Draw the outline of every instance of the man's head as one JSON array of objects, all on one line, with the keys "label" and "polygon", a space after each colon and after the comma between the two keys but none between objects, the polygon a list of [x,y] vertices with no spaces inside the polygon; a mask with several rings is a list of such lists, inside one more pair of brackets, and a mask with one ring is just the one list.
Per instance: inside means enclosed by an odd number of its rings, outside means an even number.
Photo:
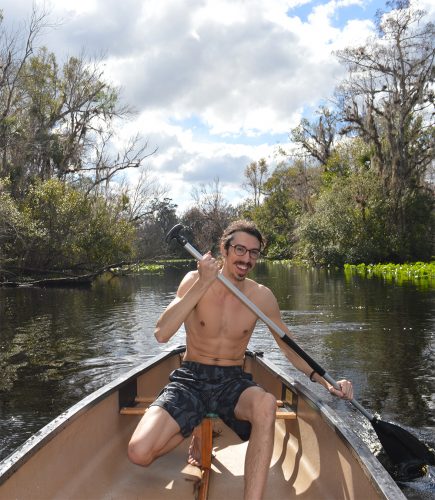
[{"label": "man's head", "polygon": [[221,253],[225,260],[224,267],[230,275],[231,275],[238,281],[244,280],[247,274],[254,266],[265,244],[264,239],[257,227],[252,222],[245,220],[239,220],[230,224],[224,232],[221,238],[220,245]]},{"label": "man's head", "polygon": [[233,221],[224,231],[220,241],[221,247],[227,251],[228,250],[236,232],[244,232],[253,236],[257,238],[260,246],[259,249],[262,250],[265,245],[265,240],[261,233],[253,222],[246,220],[241,220]]}]

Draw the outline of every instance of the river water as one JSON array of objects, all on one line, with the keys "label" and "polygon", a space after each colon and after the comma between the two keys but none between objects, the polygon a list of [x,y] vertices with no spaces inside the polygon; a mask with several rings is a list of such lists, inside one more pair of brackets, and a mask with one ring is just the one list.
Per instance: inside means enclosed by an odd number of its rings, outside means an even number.
[{"label": "river water", "polygon": [[[143,361],[167,348],[154,340],[153,331],[157,318],[173,297],[178,284],[190,264],[168,268],[161,274],[144,274],[101,280],[89,288],[69,289],[34,288],[0,289],[0,459],[4,458],[49,421],[91,392]],[[252,277],[271,288],[277,296],[284,320],[293,332],[298,343],[335,378],[345,377],[354,381],[355,397],[366,409],[400,425],[434,447],[434,367],[435,295],[433,290],[413,284],[397,285],[380,280],[345,276],[342,270],[310,269],[278,263],[259,262]],[[348,404],[332,397],[317,384],[311,384],[288,364],[264,324],[258,324],[249,346],[253,350],[261,350],[284,371],[308,384],[325,399],[375,452],[379,447],[369,422]],[[409,499],[435,499],[435,471],[433,467],[424,478],[400,485]],[[184,331],[179,331],[170,342],[170,346],[184,344]]]}]

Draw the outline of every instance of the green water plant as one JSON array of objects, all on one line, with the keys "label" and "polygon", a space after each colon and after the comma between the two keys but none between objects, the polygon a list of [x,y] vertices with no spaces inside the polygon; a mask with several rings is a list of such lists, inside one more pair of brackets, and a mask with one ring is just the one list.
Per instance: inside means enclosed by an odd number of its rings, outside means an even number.
[{"label": "green water plant", "polygon": [[425,287],[435,287],[435,261],[429,262],[419,262],[399,264],[390,263],[366,264],[362,263],[357,265],[349,264],[344,265],[345,276],[349,277],[356,274],[365,278],[370,278],[374,277],[381,278],[389,282],[393,282],[400,285],[404,283],[409,282]]},{"label": "green water plant", "polygon": [[139,263],[132,266],[131,267],[131,271],[140,273],[138,272],[144,273],[142,272],[151,273],[156,273],[158,274],[163,272],[165,267],[163,264],[147,263]]}]

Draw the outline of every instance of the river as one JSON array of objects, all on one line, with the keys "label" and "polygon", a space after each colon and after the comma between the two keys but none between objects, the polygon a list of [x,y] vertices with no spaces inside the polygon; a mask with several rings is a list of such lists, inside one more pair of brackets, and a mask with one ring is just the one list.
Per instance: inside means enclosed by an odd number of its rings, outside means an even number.
[{"label": "river", "polygon": [[[186,271],[186,264],[165,269],[161,274],[142,274],[101,280],[89,288],[30,288],[0,289],[0,459],[4,458],[35,432],[64,410],[94,390],[141,362],[169,347],[155,343],[153,335],[155,322],[164,308],[172,299],[179,281]],[[252,277],[271,288],[277,296],[284,320],[293,332],[298,343],[335,378],[346,377],[354,382],[356,399],[368,410],[400,425],[434,447],[434,333],[435,313],[434,290],[411,284],[397,285],[380,280],[345,276],[342,270],[312,269],[277,263],[259,262]],[[349,404],[334,398],[291,368],[264,325],[258,323],[249,346],[252,350],[261,350],[287,373],[311,385],[366,442],[375,451],[378,445],[369,422]],[[427,499],[435,497],[435,471],[433,467],[425,477],[401,486],[408,499]],[[179,331],[170,342],[171,346],[184,344],[184,331]]]}]

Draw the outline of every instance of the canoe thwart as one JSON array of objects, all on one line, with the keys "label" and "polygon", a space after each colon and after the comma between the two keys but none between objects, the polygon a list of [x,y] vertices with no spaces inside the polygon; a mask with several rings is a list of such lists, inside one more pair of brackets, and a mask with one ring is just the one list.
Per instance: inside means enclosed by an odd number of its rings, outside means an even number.
[{"label": "canoe thwart", "polygon": [[[143,406],[136,406],[134,407],[124,407],[120,409],[120,415],[144,415],[148,408]],[[297,417],[296,413],[292,411],[281,410],[277,410],[276,414],[276,418],[285,420],[296,419]]]},{"label": "canoe thwart", "polygon": [[[143,396],[139,395],[135,397],[135,402],[138,403],[145,403],[149,404],[153,402],[154,402],[157,397],[158,396]],[[281,400],[277,400],[277,407],[282,407],[288,404],[290,404],[290,402]]]}]

